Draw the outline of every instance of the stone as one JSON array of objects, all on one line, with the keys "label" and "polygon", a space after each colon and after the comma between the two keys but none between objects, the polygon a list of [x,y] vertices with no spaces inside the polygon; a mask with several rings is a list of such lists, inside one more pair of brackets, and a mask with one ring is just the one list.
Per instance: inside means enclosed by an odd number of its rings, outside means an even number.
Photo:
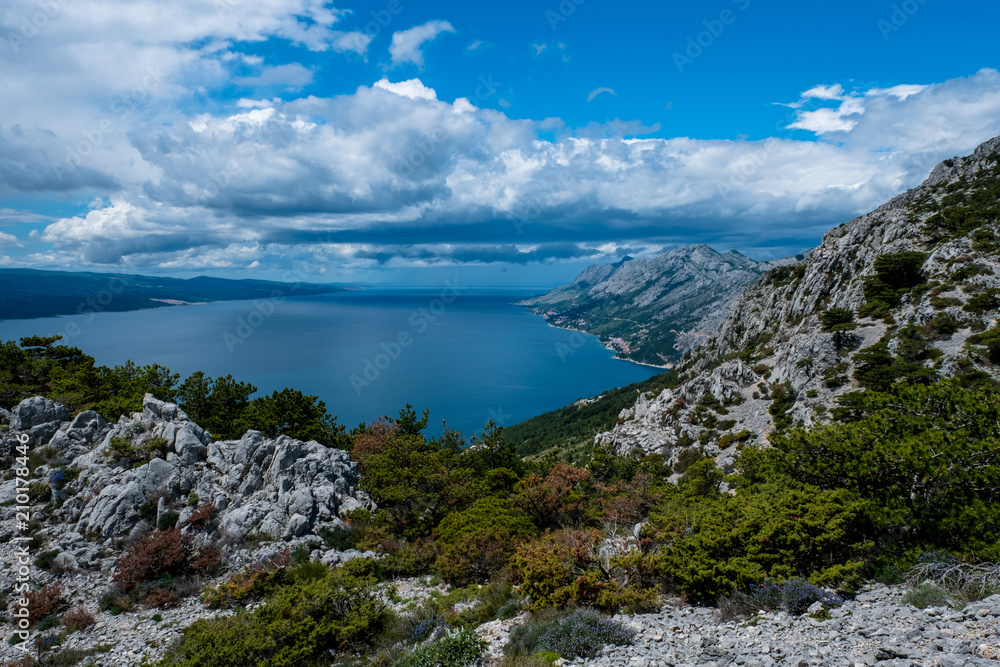
[{"label": "stone", "polygon": [[282,537],[285,539],[289,539],[292,537],[299,537],[305,534],[309,531],[310,527],[308,519],[304,516],[300,514],[294,514],[289,520]]},{"label": "stone", "polygon": [[21,401],[14,409],[10,425],[13,430],[22,431],[41,425],[53,422],[61,422],[69,419],[69,415],[65,406],[61,404],[40,396],[36,396]]}]

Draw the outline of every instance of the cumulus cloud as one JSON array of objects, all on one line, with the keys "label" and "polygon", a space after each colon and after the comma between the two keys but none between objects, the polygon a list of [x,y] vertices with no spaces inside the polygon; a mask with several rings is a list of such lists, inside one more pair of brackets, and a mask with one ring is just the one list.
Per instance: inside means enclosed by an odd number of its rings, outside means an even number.
[{"label": "cumulus cloud", "polygon": [[423,24],[403,31],[395,32],[392,36],[392,41],[389,50],[393,65],[398,66],[405,63],[411,63],[420,67],[424,65],[423,47],[427,43],[435,39],[444,32],[455,33],[456,31],[448,21],[440,20],[433,20]]},{"label": "cumulus cloud", "polygon": [[[40,240],[52,247],[37,260],[180,269],[251,266],[290,260],[316,267],[494,262],[517,263],[601,259],[612,245],[662,246],[699,241],[743,249],[781,244],[773,253],[807,248],[828,228],[872,208],[923,179],[938,160],[965,153],[1000,131],[1000,73],[985,69],[973,76],[932,85],[849,91],[837,86],[818,87],[801,95],[792,127],[813,137],[738,141],[648,138],[642,124],[617,122],[573,130],[555,119],[523,120],[472,105],[468,100],[445,101],[419,79],[379,81],[341,96],[239,101],[231,111],[140,125],[124,134],[133,163],[111,190],[111,199],[85,214],[59,219],[46,227]],[[831,108],[829,118],[814,112]]]},{"label": "cumulus cloud", "polygon": [[388,79],[384,78],[374,84],[374,87],[389,91],[398,95],[414,99],[437,100],[436,91],[427,87],[417,78],[395,83],[391,82]]}]

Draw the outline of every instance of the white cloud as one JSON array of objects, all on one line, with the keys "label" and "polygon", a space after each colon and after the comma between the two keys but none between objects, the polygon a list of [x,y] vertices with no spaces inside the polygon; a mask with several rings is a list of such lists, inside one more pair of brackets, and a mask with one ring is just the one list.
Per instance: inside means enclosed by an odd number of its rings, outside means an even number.
[{"label": "white cloud", "polygon": [[16,237],[10,234],[0,232],[0,248],[15,247],[22,247],[22,245]]},{"label": "white cloud", "polygon": [[610,94],[613,96],[618,96],[615,90],[611,88],[605,87],[599,87],[590,92],[587,98],[588,103],[591,102],[598,96],[605,93]]},{"label": "white cloud", "polygon": [[389,51],[394,67],[406,63],[411,63],[421,67],[424,65],[424,58],[422,49],[425,44],[435,39],[443,32],[453,33],[457,32],[448,21],[438,20],[432,20],[422,25],[394,33]]},{"label": "white cloud", "polygon": [[[419,79],[394,82],[385,79],[340,97],[240,101],[227,113],[203,114],[120,134],[127,141],[107,158],[110,204],[47,225],[41,239],[54,247],[37,255],[66,265],[104,263],[172,268],[268,266],[291,258],[315,266],[356,266],[384,259],[398,243],[416,247],[400,263],[435,262],[435,252],[455,262],[467,261],[476,251],[427,244],[427,230],[447,227],[457,246],[465,239],[484,239],[498,248],[482,250],[485,257],[502,257],[510,244],[522,243],[517,258],[574,257],[581,251],[553,246],[575,235],[598,246],[632,237],[661,244],[706,241],[746,248],[778,237],[807,246],[829,227],[872,208],[923,179],[938,160],[965,153],[1000,131],[1000,73],[986,69],[975,75],[927,86],[848,92],[829,86],[805,95],[793,127],[814,134],[809,140],[717,141],[634,137],[653,129],[622,122],[573,131],[558,119],[518,120],[494,110],[478,108],[463,98],[445,102]],[[25,146],[44,146],[44,134],[15,131],[0,127],[0,170],[20,175],[19,188],[45,191],[43,171],[26,169],[43,158]],[[516,220],[537,244],[531,247],[517,234]]]},{"label": "white cloud", "polygon": [[380,88],[411,99],[437,100],[436,92],[432,89],[427,87],[417,78],[412,79],[396,83],[390,82],[388,79],[384,78],[374,84],[374,87]]},{"label": "white cloud", "polygon": [[362,32],[355,32],[337,33],[331,33],[332,39],[331,45],[334,51],[341,52],[345,52],[352,51],[362,56],[366,55],[368,47],[373,39],[373,36]]}]

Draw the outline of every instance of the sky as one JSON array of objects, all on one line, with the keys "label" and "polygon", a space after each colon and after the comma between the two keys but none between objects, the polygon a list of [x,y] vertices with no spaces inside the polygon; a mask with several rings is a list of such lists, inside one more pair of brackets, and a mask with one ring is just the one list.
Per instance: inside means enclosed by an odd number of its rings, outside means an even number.
[{"label": "sky", "polygon": [[924,0],[808,3],[785,0],[707,0],[651,3],[628,0],[509,0],[503,3],[414,0],[327,3],[309,0],[8,0],[0,8],[0,266],[168,275],[431,286],[456,275],[468,285],[549,286],[567,282],[585,266],[699,242],[764,260],[795,254],[818,244],[824,232],[919,184],[939,160],[968,153],[1000,132],[1000,6],[996,2]]}]

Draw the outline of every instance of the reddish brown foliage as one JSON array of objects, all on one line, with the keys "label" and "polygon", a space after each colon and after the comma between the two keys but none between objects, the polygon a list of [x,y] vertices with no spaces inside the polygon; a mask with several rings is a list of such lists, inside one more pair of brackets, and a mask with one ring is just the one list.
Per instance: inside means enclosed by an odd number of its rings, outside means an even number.
[{"label": "reddish brown foliage", "polygon": [[555,465],[544,479],[537,475],[530,475],[522,481],[518,492],[514,499],[515,505],[527,512],[538,526],[578,524],[586,509],[589,499],[586,491],[593,483],[592,474],[587,470],[564,462]]},{"label": "reddish brown foliage", "polygon": [[[60,584],[57,582],[46,586],[41,589],[29,591],[25,596],[27,604],[29,623],[33,626],[39,622],[45,617],[65,606],[65,602],[62,598],[62,590]],[[15,612],[21,605],[15,604]]]},{"label": "reddish brown foliage", "polygon": [[154,531],[136,543],[128,553],[118,559],[113,580],[121,584],[128,591],[141,583],[155,579],[167,573],[180,574],[184,572],[193,554],[191,539],[175,527],[164,531]]},{"label": "reddish brown foliage", "polygon": [[6,663],[6,667],[34,667],[39,664],[33,657],[28,656]]},{"label": "reddish brown foliage", "polygon": [[364,473],[364,463],[369,456],[384,451],[385,447],[392,443],[398,433],[398,426],[388,421],[383,417],[371,424],[368,433],[361,434],[355,437],[354,446],[351,452],[352,458],[359,463],[359,467]]},{"label": "reddish brown foliage", "polygon": [[178,599],[176,595],[171,591],[161,588],[154,588],[142,602],[148,607],[168,608],[175,605]]},{"label": "reddish brown foliage", "polygon": [[95,618],[84,606],[80,605],[64,613],[60,619],[60,624],[68,628],[72,628],[76,630],[81,630],[87,628],[95,623]]},{"label": "reddish brown foliage", "polygon": [[210,545],[201,550],[194,553],[189,560],[189,566],[192,573],[199,574],[204,573],[221,562],[221,553],[218,547],[214,545]]},{"label": "reddish brown foliage", "polygon": [[196,530],[202,530],[210,523],[216,512],[216,506],[212,503],[205,503],[196,508],[186,521],[185,525],[189,526]]}]

